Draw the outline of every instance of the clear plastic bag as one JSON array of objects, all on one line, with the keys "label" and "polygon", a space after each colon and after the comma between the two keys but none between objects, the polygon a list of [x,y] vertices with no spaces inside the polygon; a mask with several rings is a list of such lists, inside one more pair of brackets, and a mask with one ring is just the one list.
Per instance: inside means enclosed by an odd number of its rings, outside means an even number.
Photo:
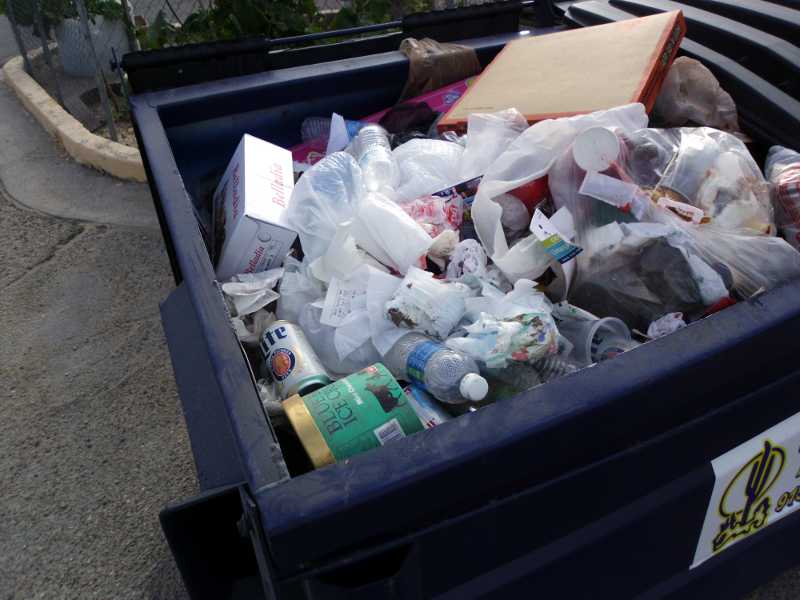
[{"label": "clear plastic bag", "polygon": [[342,359],[336,345],[337,328],[321,323],[322,307],[320,302],[312,302],[300,307],[298,322],[319,358],[327,370],[333,374],[345,376],[364,368],[381,360],[380,356],[369,338]]},{"label": "clear plastic bag", "polygon": [[501,194],[508,192],[546,175],[557,159],[568,149],[577,135],[588,128],[602,126],[614,128],[626,133],[644,128],[647,124],[647,115],[642,104],[630,104],[621,107],[574,117],[541,121],[530,127],[517,137],[503,153],[488,167],[479,187],[472,208],[472,218],[479,238],[492,259],[512,282],[520,278],[538,278],[551,263],[540,242],[527,237],[510,249],[501,224],[502,208],[492,200]]},{"label": "clear plastic bag", "polygon": [[290,257],[284,261],[284,274],[279,287],[280,296],[277,303],[276,316],[280,319],[295,323],[298,322],[300,311],[302,307],[321,298],[324,294],[324,290],[320,282],[309,275],[307,263],[302,263]]},{"label": "clear plastic bag", "polygon": [[392,153],[400,171],[399,184],[395,191],[395,199],[401,203],[412,201],[422,196],[434,193],[455,185],[461,182],[459,171],[464,149],[461,145],[443,140],[413,139],[397,147]]},{"label": "clear plastic bag", "polygon": [[765,173],[771,186],[771,195],[776,214],[776,221],[782,237],[794,247],[800,250],[800,153],[781,146],[773,146],[769,151],[765,166]]},{"label": "clear plastic bag", "polygon": [[681,231],[666,225],[646,223],[612,223],[595,228],[582,240],[584,252],[578,265],[578,273],[569,294],[570,302],[601,317],[617,317],[630,327],[645,331],[651,322],[670,312],[681,312],[692,318],[698,318],[714,303],[727,295],[728,291],[722,276],[701,258]]},{"label": "clear plastic bag", "polygon": [[520,134],[528,128],[528,122],[518,110],[513,108],[491,113],[474,113],[469,115],[467,127],[468,135],[464,153],[460,166],[460,181],[466,181],[483,175],[491,164],[501,155]]},{"label": "clear plastic bag", "polygon": [[706,127],[661,131],[662,135],[677,137],[677,152],[665,169],[657,187],[658,192],[678,195],[673,199],[702,209],[712,224],[722,229],[772,235],[776,232],[768,185],[764,179],[758,166],[741,140],[731,134]]},{"label": "clear plastic bag", "polygon": [[353,217],[359,200],[365,192],[361,170],[353,157],[345,152],[337,152],[326,157],[317,163],[300,178],[294,188],[288,210],[288,224],[298,233],[304,253],[311,261],[324,255],[337,230],[337,226]]}]

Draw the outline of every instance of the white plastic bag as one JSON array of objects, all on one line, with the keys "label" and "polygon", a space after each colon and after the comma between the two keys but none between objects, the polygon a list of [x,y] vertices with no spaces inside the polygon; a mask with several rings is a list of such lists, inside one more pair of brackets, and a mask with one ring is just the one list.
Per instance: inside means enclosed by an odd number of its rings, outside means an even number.
[{"label": "white plastic bag", "polygon": [[546,120],[535,124],[520,134],[502,154],[489,167],[482,180],[472,206],[472,217],[478,236],[490,257],[512,282],[522,278],[536,278],[546,270],[549,260],[540,243],[529,238],[523,239],[510,251],[501,223],[502,208],[491,199],[545,175],[558,157],[566,151],[578,133],[591,127],[604,126],[618,129],[624,132],[631,132],[647,126],[647,115],[643,105],[637,103],[584,115],[567,118]]},{"label": "white plastic bag", "polygon": [[518,110],[512,108],[492,113],[474,113],[468,116],[467,133],[467,141],[460,167],[460,181],[466,181],[483,175],[491,164],[501,155],[520,134],[528,128],[527,120]]},{"label": "white plastic bag", "polygon": [[418,263],[421,257],[425,255],[433,240],[418,223],[411,218],[400,206],[379,193],[369,193],[359,202],[357,214],[350,227],[350,232],[358,245],[383,264],[401,273],[405,273],[411,265]]},{"label": "white plastic bag", "polygon": [[294,187],[288,211],[288,224],[298,233],[305,256],[311,261],[320,257],[325,253],[336,232],[338,225],[353,218],[356,211],[358,200],[363,197],[365,191],[361,171],[353,157],[345,152],[337,152],[323,158],[303,175]]}]

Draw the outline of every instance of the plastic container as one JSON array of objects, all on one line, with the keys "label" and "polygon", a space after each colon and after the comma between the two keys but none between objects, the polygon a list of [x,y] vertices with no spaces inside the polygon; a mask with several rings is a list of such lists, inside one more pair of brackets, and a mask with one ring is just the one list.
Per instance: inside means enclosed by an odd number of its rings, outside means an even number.
[{"label": "plastic container", "polygon": [[612,317],[593,320],[563,320],[558,323],[558,331],[574,345],[571,355],[581,364],[586,365],[596,362],[600,362],[634,348],[639,345],[631,339],[631,333],[627,326],[622,320]]},{"label": "plastic container", "polygon": [[[710,461],[800,410],[797,346],[800,335],[799,282],[776,288],[637,349],[391,444],[308,473],[292,461],[302,450],[294,439],[279,437],[263,408],[249,364],[231,328],[203,238],[209,193],[245,131],[286,147],[297,143],[303,118],[337,111],[352,115],[369,115],[395,103],[405,81],[409,63],[395,49],[403,36],[493,35],[501,25],[515,27],[520,4],[504,3],[405,18],[401,31],[374,55],[375,40],[268,53],[263,47],[239,59],[202,45],[194,65],[176,64],[188,48],[134,57],[142,69],[133,72],[132,116],[177,286],[161,303],[161,314],[197,470],[199,494],[166,507],[159,518],[191,598],[365,599],[487,596],[507,598],[550,597],[736,597],[800,561],[799,553],[787,551],[800,534],[800,519],[795,513],[744,538],[696,568],[690,569],[716,477]],[[784,61],[736,61],[754,42],[731,27],[713,29],[732,58],[701,47],[706,30],[699,27],[681,49],[702,52],[734,97],[755,151],[796,139],[800,114]],[[517,33],[460,41],[475,48],[483,66]],[[251,75],[198,84],[199,75],[222,77],[222,66]],[[254,74],[252,61],[269,62],[272,73]],[[590,6],[631,15],[599,2]],[[296,64],[347,58],[334,64]],[[696,9],[681,5],[696,20]]]}]

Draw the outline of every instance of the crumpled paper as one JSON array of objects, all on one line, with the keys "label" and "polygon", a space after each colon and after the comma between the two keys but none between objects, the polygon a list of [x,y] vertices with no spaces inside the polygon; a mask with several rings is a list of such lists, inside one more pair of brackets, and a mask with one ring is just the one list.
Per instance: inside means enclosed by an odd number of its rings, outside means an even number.
[{"label": "crumpled paper", "polygon": [[670,334],[684,327],[687,325],[683,318],[683,313],[679,312],[674,312],[666,314],[658,319],[654,320],[649,326],[647,332],[647,336],[654,339]]},{"label": "crumpled paper", "polygon": [[272,289],[283,276],[284,268],[277,268],[257,273],[246,273],[235,275],[228,281],[220,285],[228,302],[232,316],[244,316],[255,312],[279,298],[279,294]]},{"label": "crumpled paper", "polygon": [[465,311],[465,298],[471,294],[470,288],[463,284],[440,281],[433,278],[433,274],[415,267],[411,267],[395,293],[386,305],[386,314],[396,326],[420,331],[432,337],[444,340],[458,323]]},{"label": "crumpled paper", "polygon": [[449,338],[445,343],[450,347],[464,352],[476,360],[483,362],[488,368],[501,368],[516,362],[533,363],[542,358],[558,351],[559,336],[552,314],[552,305],[543,293],[536,290],[534,282],[522,279],[517,281],[513,290],[504,295],[489,284],[484,285],[483,296],[467,300],[466,318],[471,319],[472,323],[463,328],[467,335]]}]

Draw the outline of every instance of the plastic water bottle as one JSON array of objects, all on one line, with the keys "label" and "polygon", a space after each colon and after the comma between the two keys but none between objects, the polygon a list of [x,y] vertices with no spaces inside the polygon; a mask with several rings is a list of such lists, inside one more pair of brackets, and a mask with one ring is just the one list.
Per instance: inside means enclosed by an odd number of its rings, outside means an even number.
[{"label": "plastic water bottle", "polygon": [[484,399],[488,392],[488,383],[479,373],[479,368],[475,361],[463,353],[449,348],[438,342],[422,334],[411,332],[400,338],[384,357],[384,363],[395,377],[409,381],[423,388],[439,400],[446,403],[455,404]]},{"label": "plastic water bottle", "polygon": [[550,355],[536,361],[533,365],[538,372],[542,382],[547,382],[577,371],[581,369],[583,365],[570,358],[564,357],[557,355]]},{"label": "plastic water bottle", "polygon": [[[312,116],[304,119],[301,125],[301,136],[303,143],[320,138],[326,138],[330,135],[331,117],[316,117]],[[358,131],[366,125],[364,122],[345,119],[345,126],[350,137],[353,138],[357,135]]]},{"label": "plastic water bottle", "polygon": [[379,125],[370,124],[360,129],[354,141],[354,152],[358,163],[362,170],[365,185],[369,191],[377,191],[385,186],[395,188],[399,175],[398,167],[393,156],[387,132]]}]

